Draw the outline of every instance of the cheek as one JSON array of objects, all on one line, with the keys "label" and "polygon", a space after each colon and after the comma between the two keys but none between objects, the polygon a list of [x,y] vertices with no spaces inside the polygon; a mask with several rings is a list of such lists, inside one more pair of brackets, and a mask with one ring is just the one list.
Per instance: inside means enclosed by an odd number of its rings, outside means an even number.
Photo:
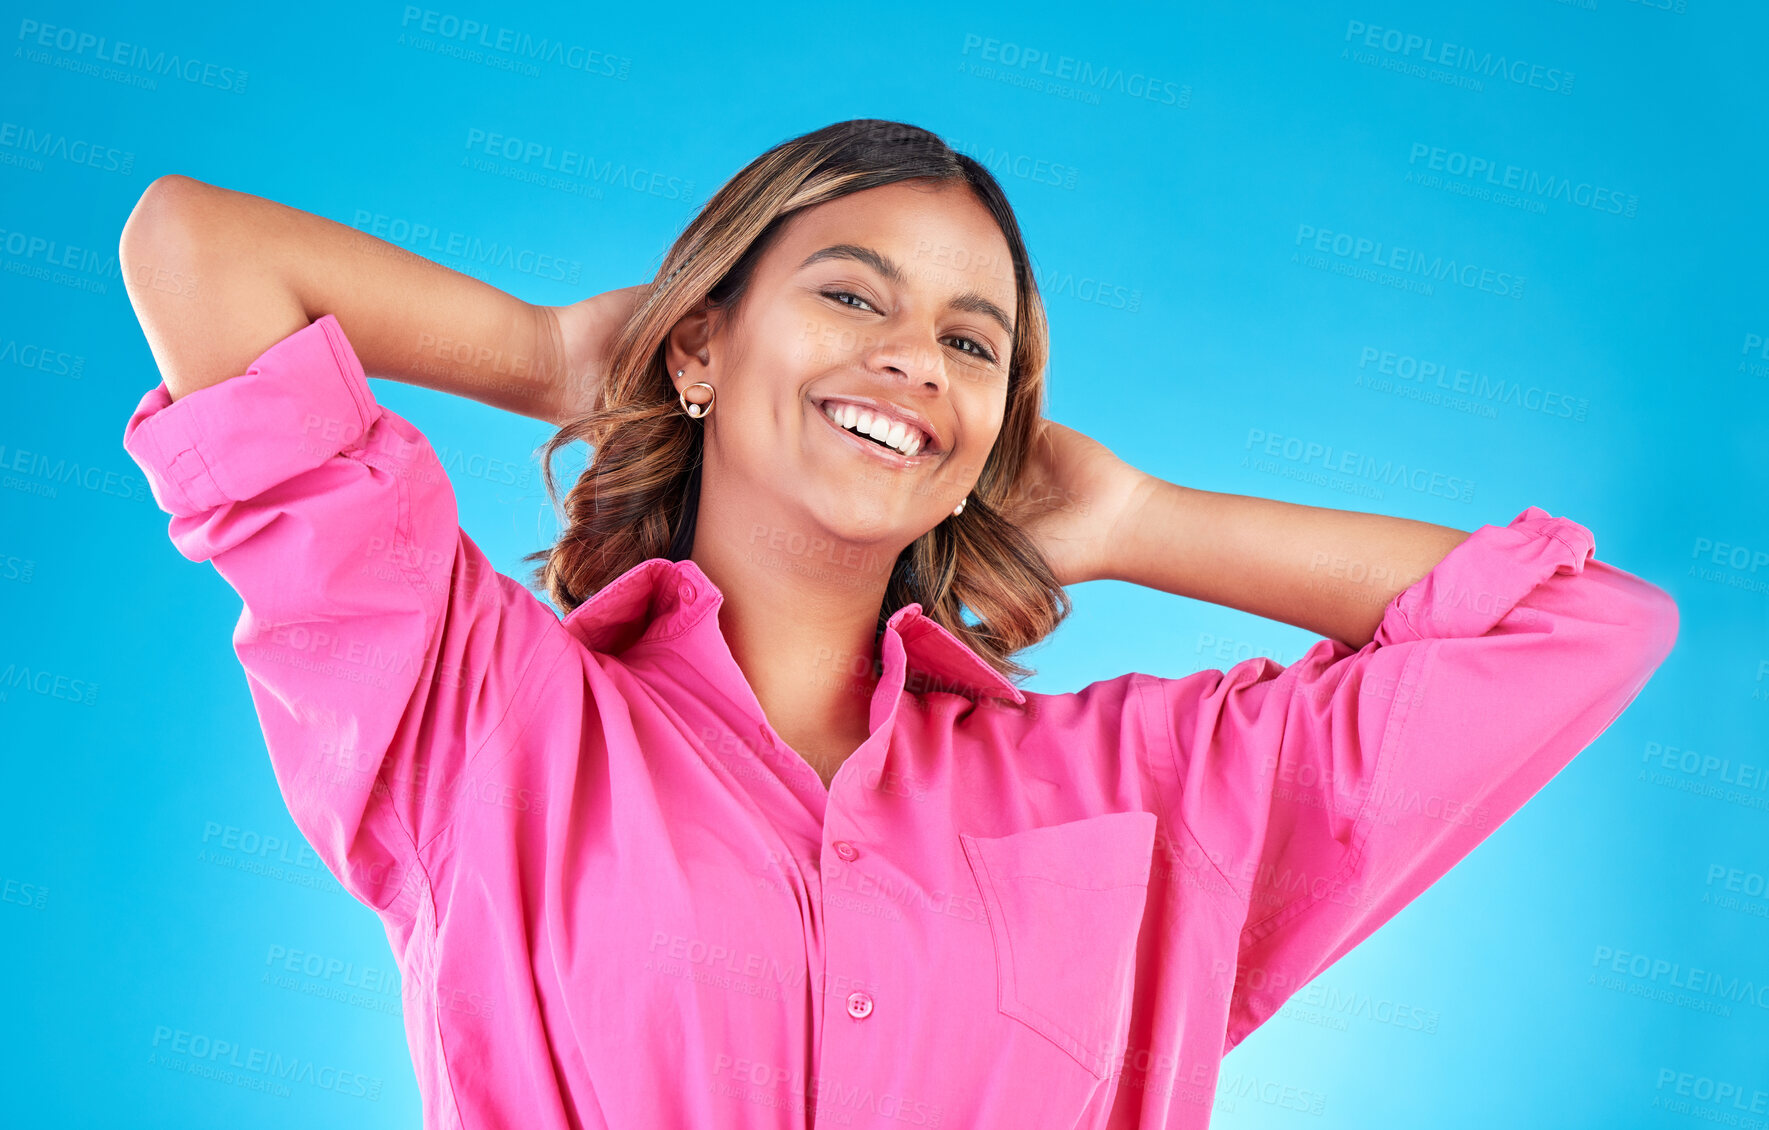
[{"label": "cheek", "polygon": [[999,440],[1005,423],[1006,403],[1004,397],[996,396],[982,403],[969,407],[967,415],[961,416],[967,446],[971,449],[970,454],[978,461],[984,460]]},{"label": "cheek", "polygon": [[801,371],[832,355],[840,342],[840,326],[815,308],[800,308],[784,302],[765,310],[757,310],[755,319],[747,325],[743,355],[746,364],[764,371],[777,371],[783,367]]},{"label": "cheek", "polygon": [[955,469],[955,473],[963,475],[969,480],[974,480],[981,475],[984,468],[1000,441],[1003,420],[1000,409],[996,408],[977,421],[973,429],[967,429],[963,453],[960,457],[961,466]]},{"label": "cheek", "polygon": [[809,369],[826,367],[852,354],[858,347],[860,342],[852,327],[817,319],[805,319],[782,328],[787,347],[781,351],[784,360],[798,367]]},{"label": "cheek", "polygon": [[778,457],[783,430],[771,405],[733,397],[729,406],[732,410],[723,417],[718,428],[715,443],[725,460],[761,467],[764,471],[767,457]]},{"label": "cheek", "polygon": [[766,360],[753,357],[743,372],[720,380],[715,416],[718,424],[708,435],[708,452],[723,464],[756,480],[778,477],[784,464],[796,461],[811,442],[805,431],[818,423],[810,417],[795,381],[788,378],[798,370],[782,367],[769,374],[763,368]]}]

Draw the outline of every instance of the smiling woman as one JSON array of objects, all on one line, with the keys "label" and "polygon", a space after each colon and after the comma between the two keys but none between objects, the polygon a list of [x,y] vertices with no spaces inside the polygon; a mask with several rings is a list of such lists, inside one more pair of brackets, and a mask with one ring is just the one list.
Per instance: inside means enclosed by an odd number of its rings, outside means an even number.
[{"label": "smiling woman", "polygon": [[[866,120],[836,124],[784,143],[751,163],[714,195],[665,256],[657,282],[615,343],[592,409],[566,423],[544,452],[550,493],[552,454],[576,440],[593,446],[596,457],[564,501],[569,524],[536,579],[567,611],[646,558],[693,559],[725,590],[755,593],[757,609],[812,603],[833,611],[829,629],[807,635],[740,620],[726,624],[740,658],[770,656],[789,668],[807,669],[819,648],[869,657],[889,612],[911,603],[1006,674],[1028,673],[1009,657],[1048,635],[1071,608],[1059,578],[1005,510],[1041,419],[1048,332],[1027,253],[1011,208],[988,171],[925,131],[901,123]],[[863,547],[868,570],[827,569],[822,584],[744,552],[757,528]],[[864,735],[870,686],[859,686],[846,702],[811,710],[821,718],[785,729]],[[701,424],[680,411],[678,401],[711,402],[719,405]],[[776,700],[771,716],[797,713],[796,705]],[[831,421],[879,441],[837,434]],[[783,693],[762,679],[761,700]]]},{"label": "smiling woman", "polygon": [[[1475,530],[1186,489],[1134,470],[1096,442],[1041,416],[1046,327],[1018,227],[989,174],[915,126],[857,120],[782,142],[725,184],[670,249],[653,284],[541,309],[413,256],[365,253],[358,234],[302,212],[182,179],[156,181],[123,234],[126,278],[192,268],[206,283],[193,299],[129,292],[163,372],[124,428],[182,554],[214,563],[246,605],[235,639],[278,781],[297,825],[347,890],[381,917],[397,959],[426,1127],[1082,1127],[1207,1127],[1222,1055],[1481,843],[1629,706],[1675,642],[1679,613],[1663,590],[1597,559],[1590,530],[1535,507]],[[565,528],[538,571],[557,609],[498,571],[459,525],[452,485],[421,430],[376,401],[368,372],[467,394],[559,424],[547,454],[582,439],[594,457],[564,498]],[[1174,679],[1132,672],[1066,694],[1022,692],[1011,655],[1047,635],[1069,609],[1063,585],[1108,577],[1223,604],[1322,633],[1288,668],[1263,658]],[[535,362],[516,385],[462,360],[434,369],[416,344],[441,335]]]}]

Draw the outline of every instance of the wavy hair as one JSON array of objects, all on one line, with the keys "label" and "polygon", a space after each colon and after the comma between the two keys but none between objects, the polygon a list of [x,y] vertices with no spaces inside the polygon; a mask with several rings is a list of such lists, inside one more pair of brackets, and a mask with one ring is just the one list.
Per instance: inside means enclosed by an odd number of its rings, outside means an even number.
[{"label": "wavy hair", "polygon": [[994,217],[1010,249],[1018,297],[1002,428],[962,514],[944,519],[905,548],[894,563],[878,618],[879,632],[892,612],[912,602],[1010,680],[1032,672],[1009,657],[1046,637],[1072,610],[1069,597],[1030,538],[1002,514],[1043,410],[1049,327],[1018,224],[1004,193],[988,170],[925,129],[894,121],[861,119],[836,123],[780,143],[751,162],[718,190],[677,238],[659,268],[655,284],[615,338],[601,403],[595,409],[563,424],[542,450],[544,479],[551,504],[561,507],[551,461],[560,448],[584,441],[594,454],[563,502],[563,529],[555,545],[525,558],[539,561],[534,582],[567,614],[627,570],[652,557],[685,560],[693,550],[702,460],[702,424],[683,414],[664,359],[667,334],[703,301],[734,315],[760,259],[785,224],[802,210],[864,190],[910,179],[967,184]]}]

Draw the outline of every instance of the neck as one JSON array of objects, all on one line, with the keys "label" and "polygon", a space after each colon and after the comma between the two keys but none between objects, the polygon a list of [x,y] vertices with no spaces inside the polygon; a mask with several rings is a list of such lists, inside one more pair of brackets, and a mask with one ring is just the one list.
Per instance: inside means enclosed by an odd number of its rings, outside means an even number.
[{"label": "neck", "polygon": [[843,541],[747,510],[707,505],[704,495],[698,513],[691,558],[722,593],[718,626],[776,734],[823,772],[832,757],[842,759],[870,734],[870,704],[877,681],[873,668],[878,617],[898,551]]}]

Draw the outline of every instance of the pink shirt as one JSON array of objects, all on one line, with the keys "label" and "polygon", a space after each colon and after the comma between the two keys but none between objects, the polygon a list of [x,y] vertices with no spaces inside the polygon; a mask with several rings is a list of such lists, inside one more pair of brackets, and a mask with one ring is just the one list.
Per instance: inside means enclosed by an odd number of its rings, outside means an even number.
[{"label": "pink shirt", "polygon": [[186,558],[212,561],[246,605],[234,636],[279,784],[293,817],[333,875],[382,919],[406,984],[405,1018],[428,1128],[1206,1127],[1221,1058],[1291,995],[1409,903],[1517,810],[1628,706],[1673,646],[1679,613],[1665,591],[1596,559],[1587,528],[1531,506],[1505,526],[1485,525],[1386,607],[1375,641],[1356,651],[1324,638],[1287,669],[1264,657],[1175,679],[1133,672],[1065,694],[1023,693],[912,604],[889,617],[868,737],[826,787],[771,728],[717,627],[720,593],[693,562],[648,559],[564,618],[490,563],[458,525],[455,496],[431,446],[408,421],[377,404],[337,320],[329,314],[265,351],[246,373],[171,403],[163,383],[143,396],[124,433]]}]

